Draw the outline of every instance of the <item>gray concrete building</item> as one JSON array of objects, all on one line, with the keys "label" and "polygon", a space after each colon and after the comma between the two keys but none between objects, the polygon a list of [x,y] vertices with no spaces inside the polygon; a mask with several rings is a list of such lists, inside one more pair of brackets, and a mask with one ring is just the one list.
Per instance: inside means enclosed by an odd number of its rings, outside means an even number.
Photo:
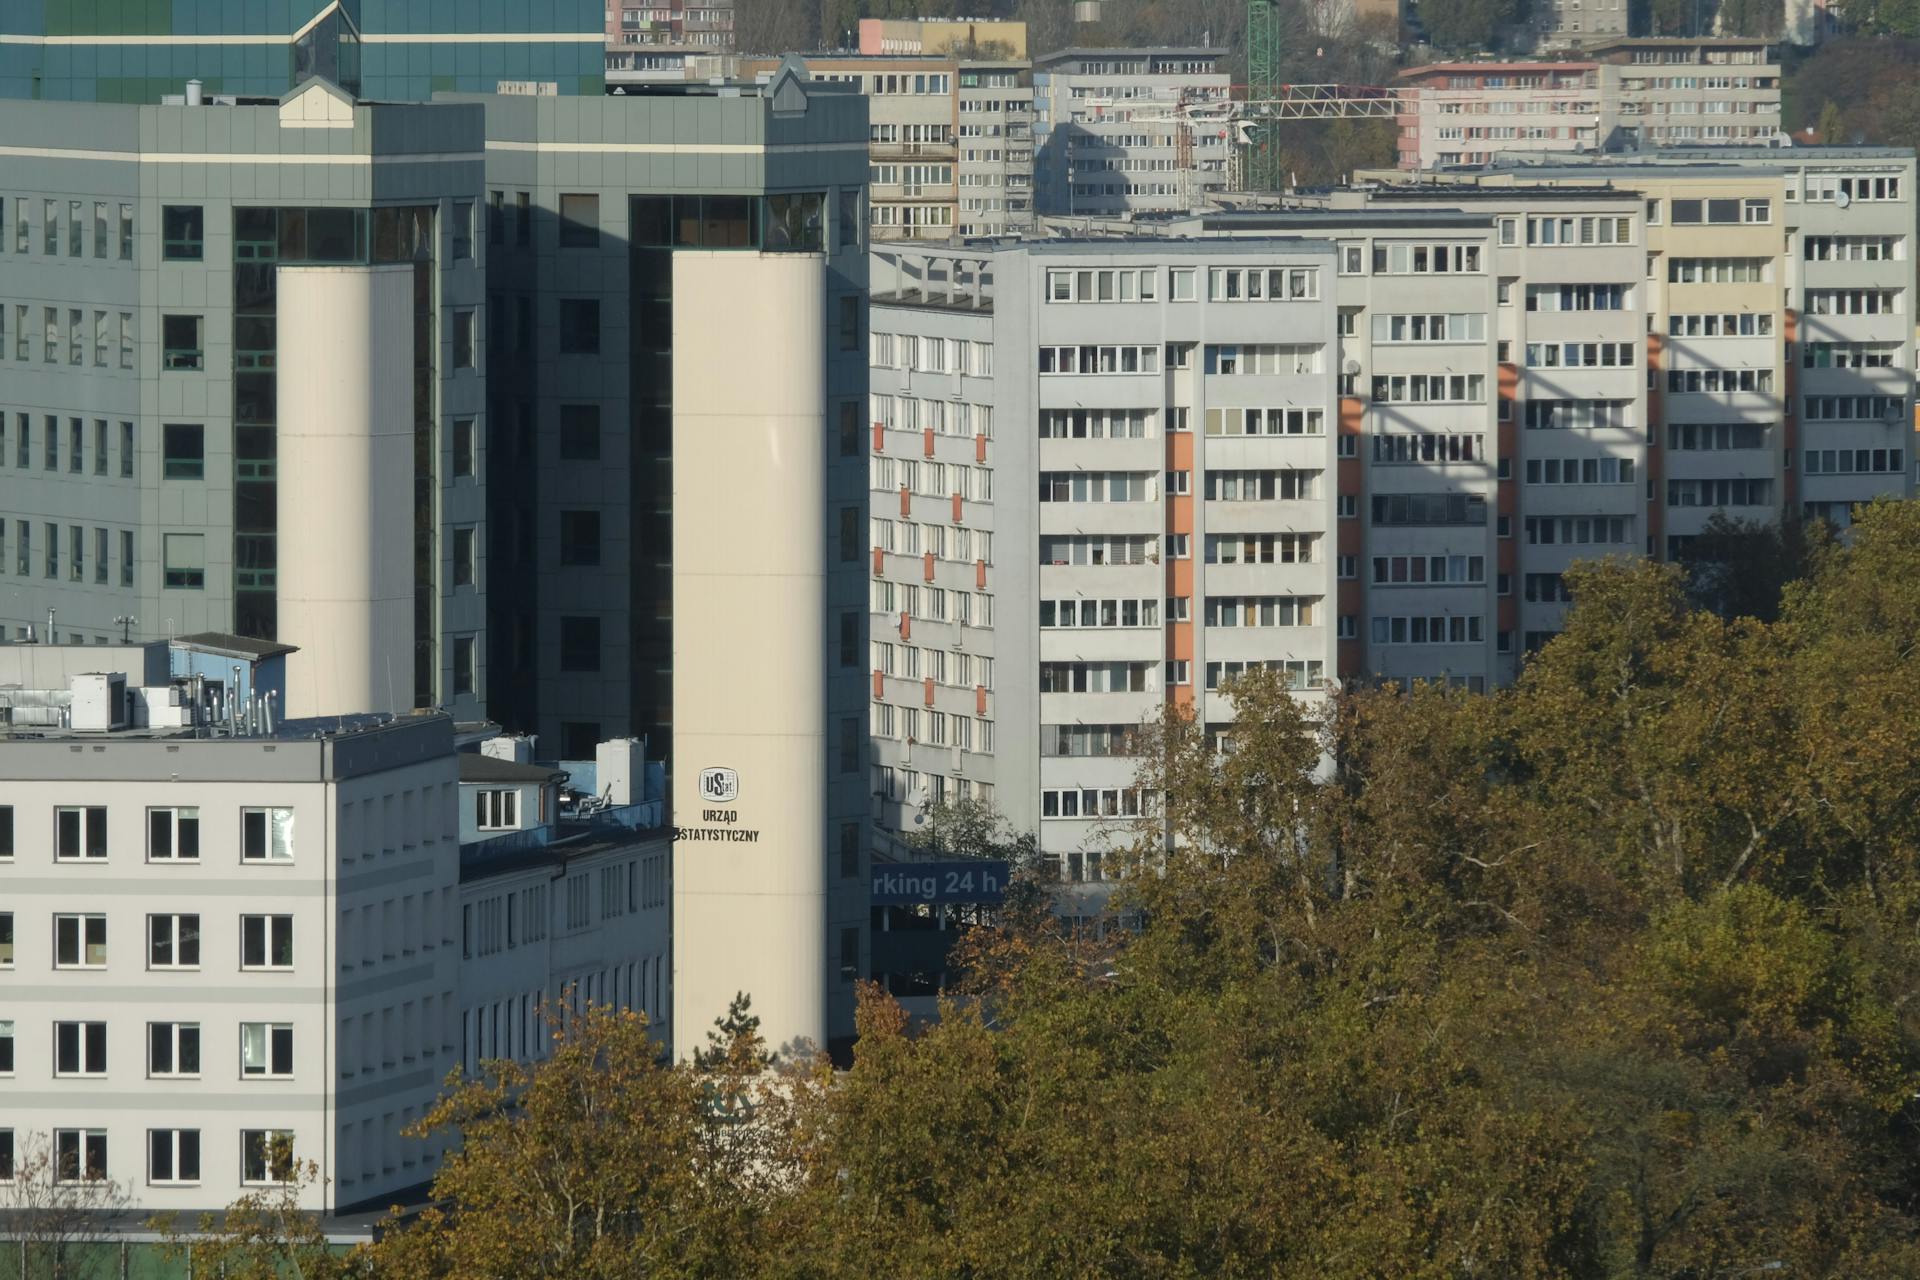
[{"label": "gray concrete building", "polygon": [[479,451],[482,267],[473,231],[483,166],[482,114],[477,107],[361,104],[323,80],[311,80],[278,102],[132,106],[0,101],[0,154],[7,158],[0,257],[0,445],[0,625],[15,640],[37,625],[65,639],[216,631],[295,642],[296,715],[440,705],[473,714],[485,681],[479,552],[485,518]]}]

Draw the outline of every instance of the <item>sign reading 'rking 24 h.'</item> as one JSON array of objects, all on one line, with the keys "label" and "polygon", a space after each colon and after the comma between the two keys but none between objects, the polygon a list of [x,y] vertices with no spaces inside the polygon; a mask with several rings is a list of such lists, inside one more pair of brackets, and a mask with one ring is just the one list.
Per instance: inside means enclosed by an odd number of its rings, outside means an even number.
[{"label": "sign reading 'rking 24 h.'", "polygon": [[1009,865],[1005,860],[971,859],[949,861],[876,864],[872,868],[871,899],[872,905],[906,905],[952,903],[1001,904],[1009,878]]}]

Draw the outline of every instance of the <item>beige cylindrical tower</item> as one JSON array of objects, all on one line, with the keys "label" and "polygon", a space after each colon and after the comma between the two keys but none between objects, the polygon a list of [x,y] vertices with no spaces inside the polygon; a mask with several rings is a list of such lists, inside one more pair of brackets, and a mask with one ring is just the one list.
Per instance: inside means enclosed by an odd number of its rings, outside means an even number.
[{"label": "beige cylindrical tower", "polygon": [[674,1052],[689,1057],[737,991],[749,994],[768,1044],[777,1049],[802,1038],[823,1047],[826,1039],[825,662],[825,268],[820,255],[684,251],[675,254],[673,284],[673,590]]},{"label": "beige cylindrical tower", "polygon": [[413,338],[412,267],[403,265],[366,267],[281,267],[277,270],[278,344],[278,637],[300,648],[288,658],[287,715],[297,717],[401,709],[410,706],[413,682]]}]

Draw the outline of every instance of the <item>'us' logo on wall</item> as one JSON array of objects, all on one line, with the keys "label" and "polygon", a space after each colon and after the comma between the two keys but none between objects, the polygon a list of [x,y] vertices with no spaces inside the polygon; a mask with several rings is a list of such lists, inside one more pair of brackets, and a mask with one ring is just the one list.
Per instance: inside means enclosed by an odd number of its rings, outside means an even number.
[{"label": "'us' logo on wall", "polygon": [[699,787],[702,800],[714,803],[725,803],[734,800],[739,795],[739,780],[737,770],[726,767],[710,767],[702,770],[699,776]]}]

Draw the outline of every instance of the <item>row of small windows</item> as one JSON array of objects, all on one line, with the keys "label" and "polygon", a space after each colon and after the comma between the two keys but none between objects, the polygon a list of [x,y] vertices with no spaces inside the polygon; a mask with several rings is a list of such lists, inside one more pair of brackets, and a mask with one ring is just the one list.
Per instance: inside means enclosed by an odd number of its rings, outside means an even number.
[{"label": "row of small windows", "polygon": [[[109,857],[109,809],[105,806],[56,806],[52,812],[52,853],[60,861],[103,861]],[[242,862],[287,863],[294,860],[294,810],[286,807],[244,807],[238,810],[239,855]],[[146,858],[151,862],[198,861],[201,851],[201,810],[197,807],[154,807],[146,810]],[[0,806],[0,859],[12,859],[16,852],[16,805]]]},{"label": "row of small windows", "polygon": [[[9,343],[7,307],[0,304],[0,359],[10,351],[13,359],[23,362],[34,361],[36,349],[40,354],[40,363],[72,366],[113,367],[116,353],[119,369],[134,369],[135,317],[133,312],[96,310],[89,311],[81,308],[39,307],[39,325],[34,324],[35,309],[27,304],[12,304],[12,335]],[[176,349],[184,361],[187,350],[198,353],[198,317],[165,316],[163,327],[170,351]],[[185,324],[191,320],[191,333]]]},{"label": "row of small windows", "polygon": [[[131,203],[92,201],[90,220],[87,201],[44,198],[36,202],[33,197],[19,196],[12,199],[13,219],[12,251],[19,255],[37,252],[47,256],[87,257],[99,260],[133,261],[134,207]],[[173,226],[180,211],[169,206],[164,212],[169,227]],[[0,216],[4,216],[7,200],[0,196]],[[0,249],[6,248],[8,238],[0,233]],[[36,211],[40,235],[35,236]],[[167,257],[180,256],[168,251]],[[197,216],[198,208],[189,211]]]},{"label": "row of small windows", "polygon": [[[66,555],[67,579],[73,582],[87,581],[88,533],[85,526],[67,526]],[[92,580],[97,585],[107,585],[114,577],[110,562],[113,531],[95,526],[92,531]],[[32,576],[34,563],[33,521],[16,520],[13,527],[14,556],[13,568],[18,577]],[[42,527],[43,577],[57,580],[61,573],[61,525],[47,521]],[[118,578],[120,587],[135,586],[136,542],[134,530],[119,530],[120,564]],[[0,517],[0,572],[4,572],[6,564],[7,521]],[[197,538],[203,535],[185,535]]]},{"label": "row of small windows", "polygon": [[[200,913],[165,913],[146,916],[146,968],[153,970],[199,970],[202,965],[202,930]],[[52,966],[57,969],[105,969],[108,963],[108,919],[104,913],[55,913],[52,918],[51,951]],[[294,919],[291,915],[241,914],[237,939],[237,961],[240,970],[291,970],[294,966]],[[0,969],[13,967],[16,943],[14,912],[0,913]]]},{"label": "row of small windows", "polygon": [[[202,1180],[202,1129],[169,1128],[147,1130],[147,1184],[165,1187],[198,1185]],[[108,1133],[102,1128],[56,1128],[52,1132],[51,1177],[59,1185],[101,1182],[109,1180]],[[238,1131],[240,1181],[247,1186],[276,1186],[291,1181],[293,1169],[293,1132],[286,1129],[242,1129]],[[14,1129],[0,1128],[0,1184],[11,1183],[24,1156]]]}]

